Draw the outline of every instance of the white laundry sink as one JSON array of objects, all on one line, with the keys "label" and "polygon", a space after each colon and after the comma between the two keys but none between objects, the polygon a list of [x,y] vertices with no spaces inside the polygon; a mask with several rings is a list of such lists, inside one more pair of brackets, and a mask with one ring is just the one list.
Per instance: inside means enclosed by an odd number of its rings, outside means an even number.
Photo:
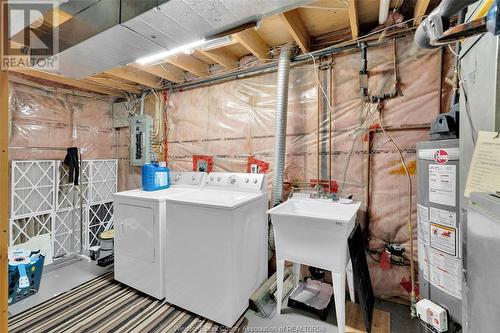
[{"label": "white laundry sink", "polygon": [[[332,272],[338,332],[345,333],[345,290],[346,268],[349,261],[349,255],[347,243],[348,238],[354,227],[357,212],[360,206],[360,202],[342,203],[324,199],[297,199],[293,198],[267,211],[271,216],[274,231],[277,269],[277,299],[282,299],[284,260],[294,262],[294,272],[298,271],[298,263],[318,267]],[[354,293],[352,276],[348,276],[351,300],[353,300]],[[281,303],[277,302],[277,313],[281,314]]]},{"label": "white laundry sink", "polygon": [[360,202],[346,204],[324,199],[297,199],[293,198],[267,211],[271,216],[275,237],[277,258],[314,266],[332,271],[344,271],[348,260],[347,239],[353,229],[357,212],[360,206]]}]

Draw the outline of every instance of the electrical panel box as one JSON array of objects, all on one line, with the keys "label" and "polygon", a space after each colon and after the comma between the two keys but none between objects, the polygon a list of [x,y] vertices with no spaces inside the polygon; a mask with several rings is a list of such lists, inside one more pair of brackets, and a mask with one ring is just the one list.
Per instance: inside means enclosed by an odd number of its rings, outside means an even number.
[{"label": "electrical panel box", "polygon": [[150,115],[137,115],[129,118],[130,130],[130,160],[131,166],[141,166],[152,161],[153,157],[152,140],[153,120]]}]

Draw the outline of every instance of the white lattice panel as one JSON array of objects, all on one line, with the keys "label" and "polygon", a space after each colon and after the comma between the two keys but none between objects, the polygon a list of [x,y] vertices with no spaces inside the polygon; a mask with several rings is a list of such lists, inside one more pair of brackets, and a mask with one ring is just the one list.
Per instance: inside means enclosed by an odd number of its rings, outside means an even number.
[{"label": "white lattice panel", "polygon": [[[54,214],[53,224],[54,256],[56,258],[72,253],[77,253],[80,249],[80,208],[72,209],[59,211]],[[84,230],[83,235],[84,240],[83,243],[85,249],[86,241],[86,229],[87,222],[86,218],[88,213],[86,208],[83,211],[83,220],[82,222]]]},{"label": "white lattice panel", "polygon": [[103,203],[112,201],[112,195],[116,192],[117,184],[117,160],[92,160],[91,167],[91,180],[90,203],[91,204]]},{"label": "white lattice panel", "polygon": [[89,207],[88,230],[88,237],[87,248],[99,244],[99,239],[98,237],[102,231],[104,231],[113,228],[114,223],[113,206],[113,202],[108,202],[106,203],[92,205]]},{"label": "white lattice panel", "polygon": [[11,218],[25,217],[43,214],[53,212],[55,207],[55,161],[46,160],[48,161],[38,160],[40,161],[12,161],[11,178]]},{"label": "white lattice panel", "polygon": [[51,234],[52,228],[52,214],[43,214],[26,217],[13,219],[10,220],[10,245],[17,245],[28,242],[33,237],[45,234]]},{"label": "white lattice panel", "polygon": [[[78,186],[73,185],[73,182],[69,183],[69,169],[62,161],[58,161],[57,164],[58,175],[57,179],[58,189],[57,187],[56,204],[57,210],[61,210],[71,208],[76,208],[80,206],[80,196]],[[79,181],[79,185],[83,195],[83,205],[88,205],[90,175],[91,165],[92,161],[84,160],[82,162],[81,178]]]}]

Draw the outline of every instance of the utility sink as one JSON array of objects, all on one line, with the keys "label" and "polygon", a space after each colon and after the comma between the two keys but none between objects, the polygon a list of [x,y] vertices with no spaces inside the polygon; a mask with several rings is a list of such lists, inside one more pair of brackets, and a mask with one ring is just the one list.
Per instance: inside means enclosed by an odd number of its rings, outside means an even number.
[{"label": "utility sink", "polygon": [[337,270],[344,271],[348,261],[347,242],[348,237],[353,229],[357,212],[360,206],[360,202],[342,203],[325,199],[298,199],[293,198],[269,210],[274,230],[277,258],[314,266],[332,271]]},{"label": "utility sink", "polygon": [[[297,199],[293,198],[267,211],[269,212],[274,229],[277,270],[277,299],[282,300],[284,261],[290,261],[294,263],[294,274],[297,275],[301,264],[313,266],[331,271],[333,283],[338,332],[345,333],[345,281],[349,256],[347,240],[354,227],[357,212],[360,206],[359,202],[344,203],[323,199]],[[347,274],[351,300],[354,301],[354,291],[352,274]],[[281,302],[277,302],[277,313],[281,314]]]}]

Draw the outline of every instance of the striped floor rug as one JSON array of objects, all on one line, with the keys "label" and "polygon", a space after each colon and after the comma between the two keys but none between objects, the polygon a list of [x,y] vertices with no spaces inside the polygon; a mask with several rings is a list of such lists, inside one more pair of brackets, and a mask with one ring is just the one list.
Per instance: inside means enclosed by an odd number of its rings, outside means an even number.
[{"label": "striped floor rug", "polygon": [[108,332],[119,333],[146,332],[158,332],[195,333],[242,332],[247,324],[247,320],[242,317],[233,328],[229,329],[164,302],[156,300],[113,280],[113,273],[110,272],[75,288],[13,317],[9,319],[9,333],[46,332],[62,332],[66,333],[77,332],[102,333]]}]

